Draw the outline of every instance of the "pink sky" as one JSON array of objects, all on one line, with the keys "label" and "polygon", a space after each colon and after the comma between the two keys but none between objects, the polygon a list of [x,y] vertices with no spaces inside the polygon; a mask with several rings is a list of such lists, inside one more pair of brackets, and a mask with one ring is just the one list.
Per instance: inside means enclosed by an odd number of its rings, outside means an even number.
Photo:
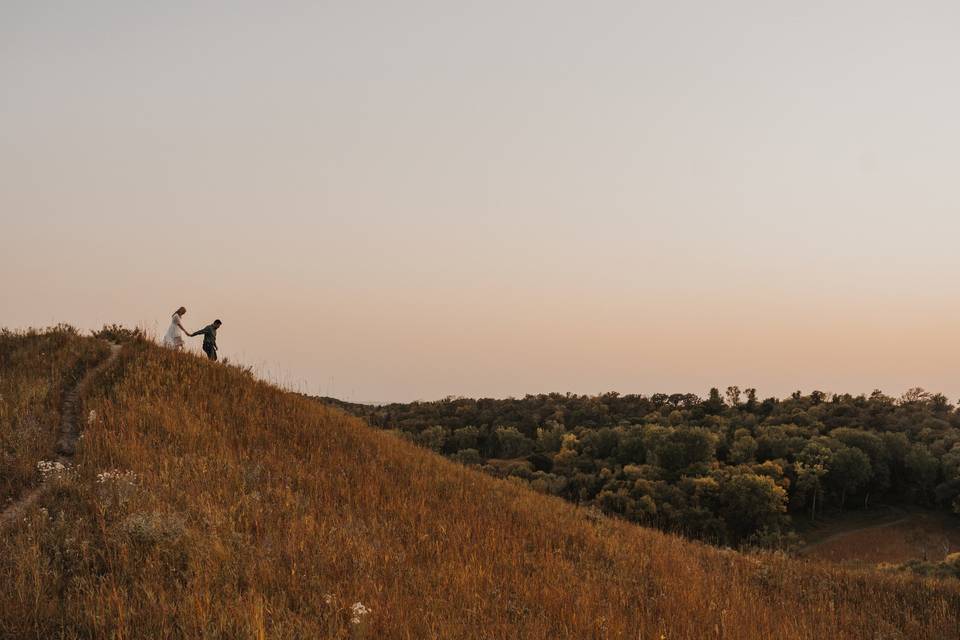
[{"label": "pink sky", "polygon": [[135,323],[161,335],[174,308],[186,305],[188,329],[222,317],[222,354],[257,367],[264,376],[306,391],[370,401],[546,392],[695,392],[737,384],[771,396],[811,390],[900,393],[914,385],[960,397],[955,332],[960,316],[960,183],[957,179],[960,114],[960,5],[949,2],[851,2],[782,6],[767,2],[488,2],[470,6],[415,0],[408,2],[274,3],[257,7],[233,3],[5,3],[0,9],[0,301],[0,326],[21,327],[68,321],[86,329],[107,322]]}]

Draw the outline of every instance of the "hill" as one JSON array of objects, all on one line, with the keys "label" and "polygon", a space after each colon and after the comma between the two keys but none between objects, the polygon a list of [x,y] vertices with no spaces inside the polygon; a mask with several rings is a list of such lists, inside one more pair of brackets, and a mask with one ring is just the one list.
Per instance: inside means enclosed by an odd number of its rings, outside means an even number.
[{"label": "hill", "polygon": [[[0,352],[3,380],[51,380],[28,394],[25,386],[3,387],[0,429],[6,441],[15,440],[27,425],[55,430],[60,378],[47,378],[53,361],[95,372],[78,398],[85,429],[69,470],[50,472],[36,500],[0,536],[0,636],[7,638],[738,638],[956,638],[960,627],[960,588],[953,582],[843,570],[768,554],[746,556],[633,525],[455,464],[337,410],[255,380],[248,371],[165,350],[141,340],[127,341],[115,361],[97,371],[91,368],[107,354],[102,341],[72,336],[55,345],[51,335],[6,335]],[[78,365],[65,348],[93,351],[97,358]],[[33,340],[52,339],[50,350],[37,350]]]},{"label": "hill", "polygon": [[758,399],[754,390],[729,387],[723,396],[714,388],[705,400],[693,394],[620,395],[616,392],[593,396],[554,393],[503,399],[448,398],[441,401],[366,405],[319,399],[364,418],[369,424],[391,430],[423,446],[498,476],[523,479],[536,489],[637,522],[724,546],[755,546],[792,549],[800,543],[799,532],[812,530],[825,516],[834,521],[853,510],[866,516],[889,507],[926,510],[953,529],[960,525],[960,411],[943,396],[915,388],[897,399],[876,391],[869,395],[795,393],[787,398]]}]

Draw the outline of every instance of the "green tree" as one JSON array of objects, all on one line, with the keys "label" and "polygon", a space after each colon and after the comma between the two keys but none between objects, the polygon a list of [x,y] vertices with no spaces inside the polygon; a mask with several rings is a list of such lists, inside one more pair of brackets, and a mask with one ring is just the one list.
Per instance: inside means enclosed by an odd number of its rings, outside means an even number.
[{"label": "green tree", "polygon": [[435,425],[422,431],[415,437],[415,441],[422,446],[430,449],[436,452],[440,452],[443,450],[447,436],[447,431],[443,426]]},{"label": "green tree", "polygon": [[514,427],[498,427],[495,432],[497,447],[498,458],[515,458],[525,456],[531,453],[533,446],[533,442],[527,438]]},{"label": "green tree", "polygon": [[871,493],[882,493],[890,487],[890,456],[883,438],[877,434],[856,428],[840,427],[832,430],[829,436],[848,446],[861,450],[869,457],[872,473],[867,487],[868,491],[865,500],[865,507]]},{"label": "green tree", "polygon": [[558,452],[561,448],[563,437],[566,431],[562,425],[553,420],[548,420],[544,426],[537,429],[537,444],[544,452]]},{"label": "green tree", "polygon": [[756,455],[758,460],[793,459],[807,444],[809,436],[799,435],[805,432],[803,428],[793,424],[766,426],[761,429],[757,438],[758,449]]},{"label": "green tree", "polygon": [[912,447],[906,456],[905,463],[907,474],[915,490],[916,495],[924,502],[928,502],[930,494],[938,479],[940,472],[940,462],[924,444],[917,444]]},{"label": "green tree", "polygon": [[612,457],[617,449],[619,442],[619,434],[613,429],[607,427],[588,431],[581,437],[582,449],[583,453],[594,458],[604,459]]},{"label": "green tree", "polygon": [[675,476],[685,473],[703,473],[714,458],[716,436],[705,429],[692,427],[667,428],[654,426],[646,429],[645,443],[650,461]]},{"label": "green tree", "polygon": [[724,405],[723,400],[719,391],[716,387],[710,388],[708,399],[703,404],[703,409],[706,414],[711,415],[720,414],[723,410]]},{"label": "green tree", "polygon": [[808,465],[803,462],[796,462],[794,468],[796,477],[793,496],[791,503],[797,510],[803,509],[809,504],[810,520],[815,521],[818,505],[822,510],[823,479],[827,472],[823,464]]},{"label": "green tree", "polygon": [[751,472],[744,467],[732,468],[728,467],[712,474],[719,484],[717,512],[723,519],[731,536],[731,544],[738,544],[750,536],[765,528],[772,531],[780,529],[785,523],[787,495],[783,488],[778,486],[770,477],[760,476]]},{"label": "green tree", "polygon": [[447,441],[446,446],[453,452],[469,449],[478,449],[481,435],[480,430],[474,426],[467,426],[453,430]]},{"label": "green tree", "polygon": [[730,449],[729,456],[729,462],[732,464],[744,464],[754,461],[758,446],[757,442],[751,435],[743,435],[736,439]]},{"label": "green tree", "polygon": [[862,451],[856,448],[841,445],[833,454],[831,460],[827,478],[830,485],[840,496],[840,504],[841,510],[845,505],[846,497],[867,485],[872,476],[872,472],[869,457]]},{"label": "green tree", "polygon": [[646,462],[646,448],[644,442],[644,431],[642,427],[637,426],[633,426],[622,429],[619,440],[615,456],[617,461],[623,464],[640,464]]},{"label": "green tree", "polygon": [[730,407],[735,408],[739,407],[741,400],[741,390],[737,385],[727,387],[725,394],[727,403]]},{"label": "green tree", "polygon": [[465,465],[477,465],[482,464],[484,461],[477,449],[469,448],[465,448],[457,451],[451,458]]}]

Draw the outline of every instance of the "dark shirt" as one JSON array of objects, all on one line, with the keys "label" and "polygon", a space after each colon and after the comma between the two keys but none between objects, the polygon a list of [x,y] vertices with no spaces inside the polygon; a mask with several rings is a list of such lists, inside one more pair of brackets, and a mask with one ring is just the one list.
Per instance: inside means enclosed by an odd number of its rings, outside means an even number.
[{"label": "dark shirt", "polygon": [[217,327],[212,324],[210,324],[190,335],[192,336],[203,335],[203,344],[204,348],[210,347],[215,350],[217,349],[216,340]]}]

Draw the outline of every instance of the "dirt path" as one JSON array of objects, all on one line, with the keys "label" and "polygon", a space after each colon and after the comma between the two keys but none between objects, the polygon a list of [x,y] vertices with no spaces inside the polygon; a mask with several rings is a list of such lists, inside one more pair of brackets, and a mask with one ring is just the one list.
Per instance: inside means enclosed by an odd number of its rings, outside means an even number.
[{"label": "dirt path", "polygon": [[[80,434],[79,397],[99,372],[115,360],[121,349],[121,345],[110,342],[110,354],[100,363],[86,372],[79,382],[65,393],[60,415],[60,435],[56,446],[57,460],[66,467],[71,466]],[[19,519],[42,494],[46,484],[42,482],[37,486],[28,490],[15,502],[0,512],[0,528]]]}]

